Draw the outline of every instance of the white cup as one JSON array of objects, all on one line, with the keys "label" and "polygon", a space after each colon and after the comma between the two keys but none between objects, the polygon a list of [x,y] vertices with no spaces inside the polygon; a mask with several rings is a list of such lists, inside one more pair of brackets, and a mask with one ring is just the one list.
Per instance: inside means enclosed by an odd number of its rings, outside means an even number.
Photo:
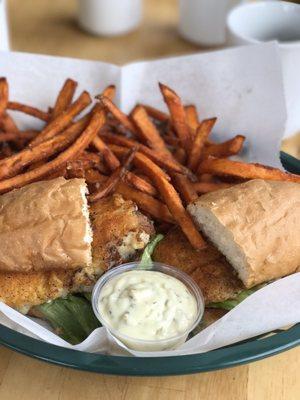
[{"label": "white cup", "polygon": [[78,0],[79,6],[79,24],[83,29],[96,35],[113,36],[124,34],[137,28],[141,20],[142,12],[142,0]]},{"label": "white cup", "polygon": [[207,46],[216,46],[224,44],[226,40],[226,17],[229,10],[242,0],[179,0],[179,33],[183,38],[196,44]]},{"label": "white cup", "polygon": [[260,2],[250,3],[241,5],[233,9],[228,15],[227,24],[229,36],[228,41],[228,45],[236,45],[253,44],[273,40],[278,40],[279,48],[282,64],[283,80],[286,100],[287,118],[284,137],[289,137],[300,130],[300,5],[281,1],[262,1]]},{"label": "white cup", "polygon": [[228,43],[231,45],[240,45],[252,43],[256,43],[273,40],[277,40],[280,47],[300,47],[300,5],[283,1],[262,1],[258,2],[243,4],[234,8],[229,14],[227,19],[227,23],[229,34]]}]

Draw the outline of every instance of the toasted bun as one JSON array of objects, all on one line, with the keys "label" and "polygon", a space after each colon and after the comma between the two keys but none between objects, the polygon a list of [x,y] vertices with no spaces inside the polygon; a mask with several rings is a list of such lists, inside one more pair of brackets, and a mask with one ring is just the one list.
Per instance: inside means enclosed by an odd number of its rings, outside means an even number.
[{"label": "toasted bun", "polygon": [[263,282],[269,281],[295,272],[300,265],[300,184],[288,182],[275,182],[260,180],[253,180],[248,182],[201,196],[196,202],[188,206],[188,210],[200,228],[227,258],[236,271],[246,287],[251,287]]},{"label": "toasted bun", "polygon": [[84,179],[73,179],[68,181],[63,178],[58,178],[53,180],[34,183],[0,196],[0,271],[24,271],[58,269],[74,269],[90,265],[92,261],[91,246],[92,239],[86,195],[87,188]]}]

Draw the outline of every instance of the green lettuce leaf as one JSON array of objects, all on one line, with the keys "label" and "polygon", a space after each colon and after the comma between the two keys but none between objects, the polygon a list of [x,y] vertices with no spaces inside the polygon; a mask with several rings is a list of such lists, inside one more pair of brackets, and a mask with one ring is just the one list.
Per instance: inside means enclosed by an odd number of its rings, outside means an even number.
[{"label": "green lettuce leaf", "polygon": [[73,345],[80,343],[95,329],[101,325],[94,314],[90,302],[85,298],[78,295],[69,295],[65,298],[60,298],[35,307],[37,311],[44,319],[48,321],[58,335]]},{"label": "green lettuce leaf", "polygon": [[158,243],[162,240],[164,236],[161,234],[159,234],[154,237],[154,238],[145,248],[142,255],[139,265],[140,268],[146,268],[152,265],[152,255]]},{"label": "green lettuce leaf", "polygon": [[259,285],[250,289],[246,289],[240,293],[239,293],[235,299],[229,299],[222,302],[214,302],[210,303],[205,307],[210,308],[216,308],[223,309],[229,311],[231,310],[248,297],[255,292],[261,288],[266,285]]}]

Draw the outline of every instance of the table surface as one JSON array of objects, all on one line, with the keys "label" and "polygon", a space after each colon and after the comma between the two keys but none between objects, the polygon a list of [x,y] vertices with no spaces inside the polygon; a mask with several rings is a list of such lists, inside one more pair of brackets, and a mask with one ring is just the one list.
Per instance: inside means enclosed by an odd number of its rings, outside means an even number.
[{"label": "table surface", "polygon": [[[146,400],[150,399],[163,400],[205,399],[216,400],[269,400],[295,400],[299,398],[300,388],[299,371],[300,363],[300,348],[252,364],[220,371],[187,376],[162,378],[113,377],[77,371],[48,364],[29,358],[2,347],[0,351],[0,400],[30,400],[34,399],[45,400],[109,399],[114,400]],[[121,64],[135,60],[185,54],[201,50],[180,38],[176,32],[177,11],[176,0],[145,0],[145,19],[140,29],[123,37],[109,39],[90,36],[77,28],[76,17],[76,0],[70,0],[27,0],[22,2],[18,0],[8,0],[9,10],[11,44],[12,50],[100,60]]]}]

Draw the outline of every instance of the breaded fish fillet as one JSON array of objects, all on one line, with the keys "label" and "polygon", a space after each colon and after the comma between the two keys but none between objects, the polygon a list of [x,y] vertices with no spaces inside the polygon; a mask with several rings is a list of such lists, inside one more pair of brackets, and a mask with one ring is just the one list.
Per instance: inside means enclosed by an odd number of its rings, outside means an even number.
[{"label": "breaded fish fillet", "polygon": [[233,269],[219,251],[210,245],[203,250],[198,251],[193,248],[180,229],[176,228],[168,233],[164,239],[159,243],[155,250],[153,257],[154,261],[171,265],[181,269],[192,277],[202,290],[206,304],[213,302],[218,302],[237,297],[238,293],[245,289],[242,283],[237,277]]},{"label": "breaded fish fillet", "polygon": [[71,292],[88,291],[103,272],[113,266],[128,260],[139,250],[143,249],[154,232],[153,226],[149,219],[139,212],[135,204],[131,201],[124,200],[121,195],[115,195],[90,205],[90,215],[93,232],[93,266],[75,271],[69,270],[46,271],[25,273],[21,272],[0,272],[0,299],[8,305],[25,313],[33,306],[64,296]]}]

